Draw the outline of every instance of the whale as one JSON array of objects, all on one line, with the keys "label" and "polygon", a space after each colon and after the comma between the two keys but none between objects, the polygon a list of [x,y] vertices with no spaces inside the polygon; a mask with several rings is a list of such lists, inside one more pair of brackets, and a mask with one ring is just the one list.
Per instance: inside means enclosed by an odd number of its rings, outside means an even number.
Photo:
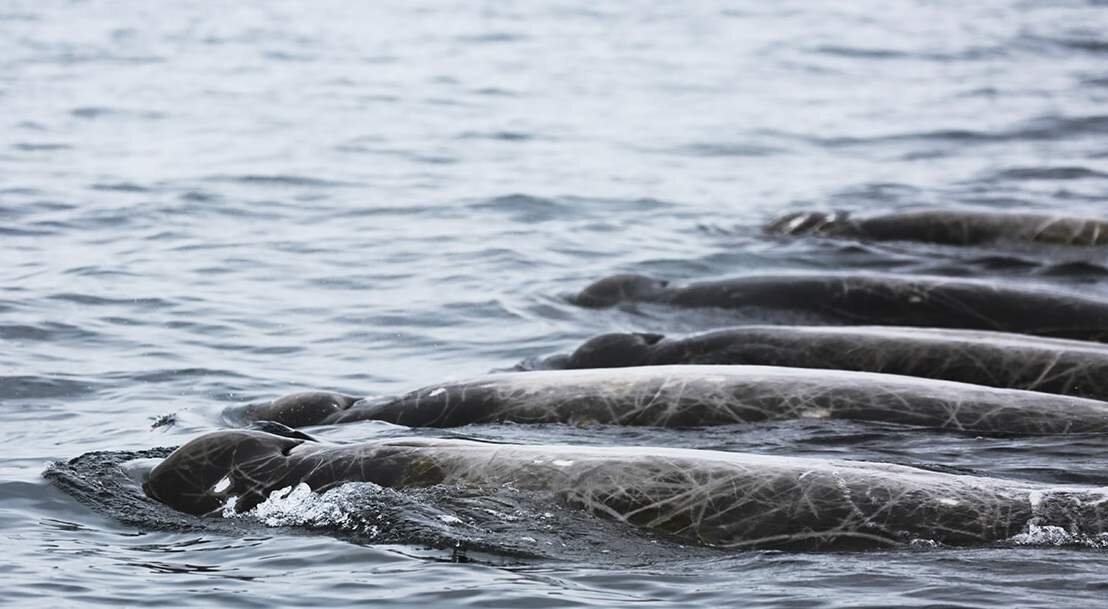
[{"label": "whale", "polygon": [[752,325],[726,328],[684,336],[666,337],[662,334],[639,332],[609,333],[590,338],[571,352],[523,362],[519,369],[573,369],[685,364],[759,365],[850,370],[903,375],[1108,400],[1108,344],[998,332],[894,326],[790,326]]},{"label": "whale", "polygon": [[1105,490],[1091,487],[1056,488],[1041,484],[931,471],[907,466],[867,462],[653,447],[618,447],[518,445],[442,439],[390,439],[343,445],[328,445],[256,431],[215,431],[185,443],[152,469],[142,485],[147,496],[179,511],[202,516],[247,511],[282,489],[304,485],[319,493],[349,482],[367,482],[396,489],[441,485],[493,490],[508,486],[520,492],[540,493],[567,506],[692,543],[723,548],[825,548],[891,546],[923,540],[950,545],[969,545],[1007,540],[1034,527],[1058,527],[1093,539],[1105,534],[1108,511]]},{"label": "whale", "polygon": [[975,245],[1001,241],[1010,241],[1072,246],[1108,246],[1108,220],[1035,212],[1016,212],[973,209],[920,209],[859,216],[846,212],[803,211],[785,214],[764,226],[767,233],[787,235],[812,235],[873,241],[912,241],[951,245]]},{"label": "whale", "polygon": [[636,274],[618,274],[593,282],[572,299],[577,305],[596,308],[639,302],[686,308],[713,308],[760,312],[804,314],[817,317],[818,322],[836,325],[885,325],[988,330],[1108,342],[1108,300],[1055,290],[1011,287],[988,281],[926,276],[909,276],[880,273],[807,273],[761,274],[676,286],[664,280]]},{"label": "whale", "polygon": [[1108,431],[1108,402],[1090,399],[881,373],[747,365],[670,365],[602,369],[554,370],[497,373],[460,381],[431,385],[402,395],[365,398],[344,409],[318,408],[315,415],[288,397],[275,401],[228,407],[223,417],[233,425],[268,419],[289,426],[334,424],[372,420],[413,427],[447,427],[498,422],[590,424],[684,428],[807,418],[881,422],[986,435],[1028,435],[1074,433],[1102,433]]}]

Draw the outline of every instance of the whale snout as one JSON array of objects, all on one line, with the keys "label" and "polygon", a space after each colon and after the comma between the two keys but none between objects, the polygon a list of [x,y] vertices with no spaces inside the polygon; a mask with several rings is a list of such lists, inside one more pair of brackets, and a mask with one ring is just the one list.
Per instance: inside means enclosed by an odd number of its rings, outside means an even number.
[{"label": "whale snout", "polygon": [[600,308],[612,306],[621,302],[650,300],[660,295],[669,284],[667,281],[636,274],[617,274],[597,281],[587,287],[575,297],[574,302],[581,306]]},{"label": "whale snout", "polygon": [[272,421],[291,428],[296,428],[327,423],[328,418],[351,407],[360,398],[331,392],[303,392],[288,395],[268,402],[262,402],[230,407],[224,411],[224,418],[233,423],[242,424],[257,421]]},{"label": "whale snout", "polygon": [[663,339],[664,335],[643,333],[614,333],[597,336],[585,342],[569,356],[566,367],[571,368],[608,368],[646,365],[649,361],[653,346]]}]

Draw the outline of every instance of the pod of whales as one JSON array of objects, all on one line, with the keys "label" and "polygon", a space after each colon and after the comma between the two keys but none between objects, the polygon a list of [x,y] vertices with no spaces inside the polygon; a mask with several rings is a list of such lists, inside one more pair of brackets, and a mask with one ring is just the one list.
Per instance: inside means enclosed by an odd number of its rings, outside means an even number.
[{"label": "pod of whales", "polygon": [[[1038,526],[1060,527],[1077,538],[1108,540],[1108,488],[1055,488],[1042,484],[937,472],[898,465],[684,449],[493,444],[458,440],[397,439],[329,446],[291,428],[369,420],[416,427],[446,427],[497,422],[638,425],[682,428],[804,418],[868,421],[984,435],[1033,435],[1108,432],[1108,345],[1083,341],[1108,342],[1108,301],[1044,289],[1025,289],[972,280],[868,273],[784,273],[677,286],[641,275],[615,275],[593,283],[574,298],[579,306],[604,307],[633,302],[791,314],[838,326],[742,326],[676,338],[644,333],[605,334],[591,339],[570,354],[546,358],[535,371],[494,374],[422,388],[399,396],[364,398],[325,392],[302,393],[225,410],[226,421],[255,428],[210,433],[184,444],[151,471],[142,484],[146,496],[195,516],[249,510],[278,490],[304,485],[319,493],[349,482],[367,482],[394,489],[453,486],[492,492],[507,486],[633,526],[714,547],[835,548],[902,544],[918,539],[958,545],[1003,541]],[[1037,214],[956,210],[904,212],[855,218],[845,214],[803,213],[786,215],[765,228],[772,233],[964,245],[1006,240],[1077,246],[1108,245],[1108,222]]]},{"label": "pod of whales", "polygon": [[790,235],[803,235],[808,234],[864,240],[884,240],[915,241],[954,245],[969,245],[1000,241],[1022,241],[1061,245],[1084,246],[1108,245],[1108,221],[1043,213],[1027,212],[1020,213],[965,209],[919,210],[857,217],[845,212],[821,212],[815,211],[791,213],[774,220],[766,226],[766,232]]},{"label": "pod of whales", "polygon": [[293,395],[273,402],[228,408],[226,418],[239,422],[269,420],[288,425],[332,424],[373,419],[412,427],[447,427],[494,422],[600,424],[683,427],[747,423],[802,418],[825,418],[883,422],[985,434],[1099,433],[1108,431],[1108,403],[1095,400],[887,374],[780,367],[687,365],[503,373],[426,387],[398,397],[364,399],[344,408],[311,398],[307,407]]},{"label": "pod of whales", "polygon": [[759,365],[835,369],[887,373],[1108,400],[1108,344],[995,332],[882,326],[777,326],[753,325],[734,327],[674,338],[644,333],[614,333],[592,337],[569,355],[556,355],[537,362],[535,368],[568,369],[687,364]]},{"label": "pod of whales", "polygon": [[346,482],[370,482],[393,488],[451,485],[493,489],[508,485],[521,491],[549,493],[562,502],[597,515],[697,543],[719,547],[794,547],[817,548],[897,544],[922,539],[948,544],[975,544],[1008,539],[1032,526],[1057,526],[1092,538],[1107,531],[1108,505],[1103,492],[1095,489],[1053,489],[1043,485],[929,471],[900,465],[666,448],[505,445],[456,440],[405,439],[331,446],[254,431],[224,431],[206,434],[183,445],[152,470],[143,487],[147,495],[178,510],[199,515],[219,510],[234,498],[234,509],[244,511],[265,500],[272,491],[304,483],[318,493]]},{"label": "pod of whales", "polygon": [[606,277],[586,287],[575,299],[576,304],[591,307],[604,307],[631,302],[645,302],[691,308],[760,309],[783,310],[817,316],[828,323],[919,326],[992,330],[1084,340],[1108,341],[1108,301],[1055,291],[1009,287],[982,281],[936,277],[881,274],[792,273],[775,275],[752,275],[717,281],[693,283],[683,287],[673,286],[666,281],[635,274],[622,274]]}]

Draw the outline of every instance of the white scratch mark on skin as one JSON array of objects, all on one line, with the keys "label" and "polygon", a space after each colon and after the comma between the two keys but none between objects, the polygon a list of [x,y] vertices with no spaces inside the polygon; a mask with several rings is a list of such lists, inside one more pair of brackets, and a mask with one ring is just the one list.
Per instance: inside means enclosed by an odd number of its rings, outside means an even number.
[{"label": "white scratch mark on skin", "polygon": [[221,493],[227,490],[231,485],[231,480],[229,476],[225,476],[214,485],[212,490],[217,493]]},{"label": "white scratch mark on skin", "polygon": [[1042,502],[1043,497],[1043,493],[1040,491],[1032,491],[1028,497],[1033,513],[1037,512]]},{"label": "white scratch mark on skin", "polygon": [[830,418],[832,414],[831,410],[827,408],[810,408],[801,411],[799,416],[806,418]]},{"label": "white scratch mark on skin", "polygon": [[434,397],[441,394],[445,392],[445,389],[441,387],[431,392],[427,397]]}]

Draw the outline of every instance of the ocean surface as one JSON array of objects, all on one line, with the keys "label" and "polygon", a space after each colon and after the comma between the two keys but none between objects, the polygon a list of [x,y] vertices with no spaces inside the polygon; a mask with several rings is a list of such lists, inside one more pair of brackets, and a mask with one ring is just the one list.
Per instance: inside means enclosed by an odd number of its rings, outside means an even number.
[{"label": "ocean surface", "polygon": [[[130,477],[114,464],[125,456],[153,458],[201,433],[220,428],[225,406],[315,388],[375,396],[510,367],[525,358],[566,350],[597,332],[630,330],[681,333],[741,322],[717,312],[676,313],[660,308],[579,309],[566,297],[602,275],[631,270],[681,281],[777,270],[867,270],[969,276],[1108,297],[1108,252],[1060,248],[953,248],[769,238],[758,227],[780,213],[815,208],[881,212],[917,206],[966,206],[1108,215],[1108,3],[1092,0],[669,2],[176,2],[6,0],[0,7],[0,605],[17,607],[98,606],[682,607],[1087,607],[1108,605],[1108,550],[1040,535],[967,550],[927,545],[867,552],[717,551],[642,538],[609,522],[555,513],[553,527],[507,498],[472,498],[477,525],[463,530],[442,514],[411,518],[417,534],[349,529],[317,498],[291,497],[268,516],[189,525],[142,504]],[[876,425],[793,422],[748,428],[676,431],[502,425],[431,431],[368,423],[310,430],[330,442],[408,435],[467,437],[500,441],[674,446],[877,460],[1063,484],[1108,485],[1106,437],[986,439]],[[66,460],[106,450],[82,470]]]}]

